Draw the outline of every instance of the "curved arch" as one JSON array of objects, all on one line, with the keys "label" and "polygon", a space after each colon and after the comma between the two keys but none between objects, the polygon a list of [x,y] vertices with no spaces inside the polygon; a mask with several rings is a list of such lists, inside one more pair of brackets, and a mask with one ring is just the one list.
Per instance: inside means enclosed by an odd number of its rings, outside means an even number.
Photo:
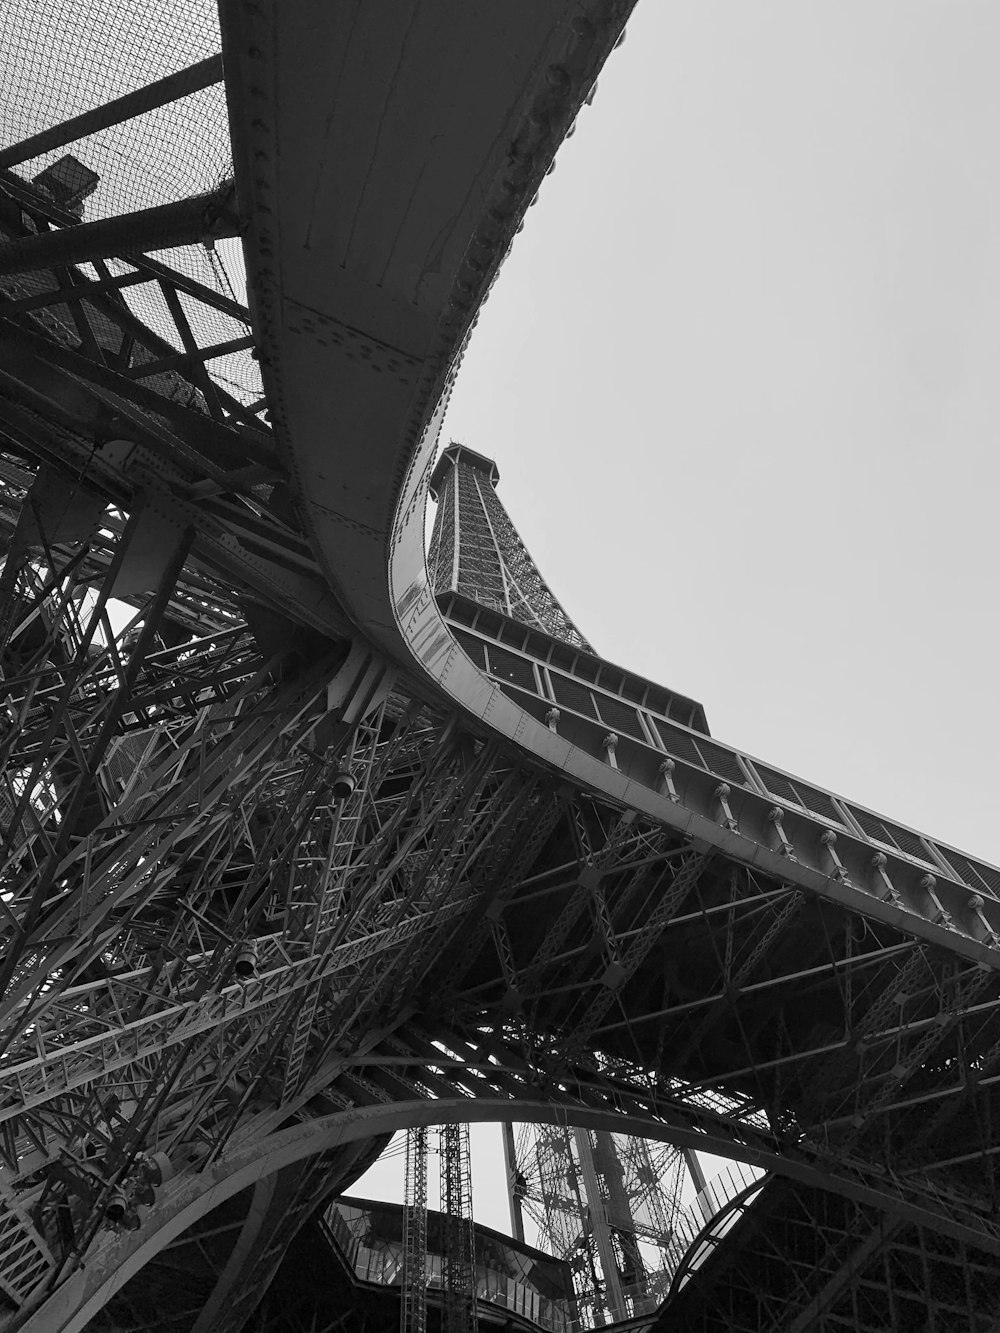
[{"label": "curved arch", "polygon": [[1000,1256],[1000,1237],[991,1238],[963,1222],[944,1219],[930,1207],[906,1201],[849,1177],[832,1175],[829,1169],[758,1150],[739,1149],[729,1140],[688,1128],[616,1111],[533,1100],[511,1102],[510,1098],[494,1096],[471,1099],[459,1097],[389,1103],[342,1111],[234,1148],[203,1174],[177,1176],[149,1211],[141,1231],[110,1239],[19,1326],[21,1333],[82,1333],[89,1319],[160,1251],[211,1210],[236,1193],[303,1159],[355,1141],[418,1125],[509,1120],[513,1112],[519,1121],[625,1133],[742,1160],[776,1174],[866,1203],[884,1212],[903,1214]]},{"label": "curved arch", "polygon": [[240,1273],[252,1254],[266,1223],[276,1193],[277,1175],[276,1171],[263,1177],[256,1182],[250,1204],[242,1227],[217,1284],[192,1327],[191,1333],[210,1333],[215,1318]]},{"label": "curved arch", "polygon": [[[577,0],[572,21],[566,0],[472,11],[452,5],[447,32],[417,9],[400,57],[379,10],[358,3],[284,6],[265,0],[251,7],[222,0],[223,40],[236,176],[257,345],[276,434],[307,533],[330,590],[368,641],[407,671],[418,694],[429,693],[543,765],[619,806],[635,810],[737,861],[995,968],[1000,910],[984,899],[991,930],[960,928],[970,889],[934,863],[935,906],[920,886],[928,871],[848,826],[840,830],[834,859],[823,820],[749,784],[740,793],[739,811],[718,813],[719,775],[691,768],[681,795],[665,792],[659,773],[666,750],[627,741],[619,749],[620,767],[607,762],[603,726],[561,737],[492,682],[459,647],[431,592],[426,565],[424,515],[433,459],[452,382],[468,335],[528,206],[623,27],[635,0]],[[363,79],[344,79],[342,91],[307,84],[296,51],[311,49],[319,69],[338,67],[351,44],[370,52]],[[311,146],[326,141],[336,123],[338,150],[317,166]],[[383,127],[375,144],[347,128],[369,120]],[[303,228],[321,194],[330,215]],[[872,865],[875,853],[894,888],[891,895]],[[266,118],[253,99],[262,86],[269,89]],[[427,159],[409,148],[418,141],[430,146]],[[770,815],[781,809],[781,839]]]}]

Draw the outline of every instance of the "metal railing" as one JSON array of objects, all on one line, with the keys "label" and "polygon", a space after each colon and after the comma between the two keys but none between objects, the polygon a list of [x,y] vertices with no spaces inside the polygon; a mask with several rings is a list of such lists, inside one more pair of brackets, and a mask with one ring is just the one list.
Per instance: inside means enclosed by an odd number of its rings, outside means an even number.
[{"label": "metal railing", "polygon": [[[473,628],[454,620],[454,597],[444,607],[458,649],[513,702],[569,744],[602,762],[635,786],[651,788],[674,805],[683,824],[694,834],[691,815],[704,817],[722,828],[721,842],[731,855],[747,855],[739,840],[744,838],[762,867],[770,858],[786,881],[823,892],[848,905],[969,956],[991,968],[1000,967],[1000,869],[845,799],[779,770],[676,720],[660,700],[627,701],[598,681],[589,685],[555,670],[539,650],[545,636],[517,627],[523,641],[516,647],[507,637],[499,649],[480,623]],[[458,681],[455,662],[449,658],[448,681]]]},{"label": "metal railing", "polygon": [[678,1215],[664,1265],[660,1272],[650,1277],[649,1292],[659,1302],[665,1300],[669,1293],[683,1286],[692,1272],[703,1263],[763,1186],[768,1176],[758,1169],[739,1162],[732,1162],[702,1188],[685,1211]]}]

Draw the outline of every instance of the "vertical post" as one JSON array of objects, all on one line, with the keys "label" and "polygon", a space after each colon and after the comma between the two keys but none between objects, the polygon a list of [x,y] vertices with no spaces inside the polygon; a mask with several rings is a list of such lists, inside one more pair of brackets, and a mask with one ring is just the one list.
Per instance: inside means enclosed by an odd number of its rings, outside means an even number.
[{"label": "vertical post", "polygon": [[443,1333],[477,1333],[475,1245],[473,1223],[469,1129],[467,1124],[454,1123],[442,1126],[439,1132],[441,1162],[440,1177],[440,1205],[444,1230],[443,1261]]},{"label": "vertical post", "polygon": [[407,1130],[403,1230],[403,1264],[401,1278],[400,1333],[426,1333],[427,1261],[427,1177],[428,1131],[425,1126]]},{"label": "vertical post", "polygon": [[453,543],[451,588],[457,591],[459,588],[461,547],[462,542],[459,489],[459,468],[453,467],[451,475],[454,526],[453,531]]},{"label": "vertical post", "polygon": [[597,1131],[594,1135],[599,1156],[595,1161],[595,1170],[605,1185],[601,1195],[606,1199],[607,1224],[616,1231],[622,1258],[622,1268],[619,1274],[623,1291],[628,1287],[633,1301],[633,1313],[640,1313],[647,1294],[647,1273],[638,1245],[635,1222],[626,1176],[626,1164],[611,1133],[607,1131]]},{"label": "vertical post", "polygon": [[604,1276],[606,1305],[613,1322],[629,1318],[615,1252],[598,1181],[589,1132],[578,1129],[573,1133],[585,1189],[593,1235],[595,1240]]},{"label": "vertical post", "polygon": [[696,1152],[689,1149],[684,1149],[683,1154],[685,1163],[694,1183],[696,1193],[701,1193],[706,1187],[708,1182]]},{"label": "vertical post", "polygon": [[524,1232],[523,1213],[521,1205],[521,1182],[523,1178],[517,1162],[512,1123],[504,1121],[501,1127],[508,1197],[512,1234],[514,1238],[523,1243],[525,1239]]}]

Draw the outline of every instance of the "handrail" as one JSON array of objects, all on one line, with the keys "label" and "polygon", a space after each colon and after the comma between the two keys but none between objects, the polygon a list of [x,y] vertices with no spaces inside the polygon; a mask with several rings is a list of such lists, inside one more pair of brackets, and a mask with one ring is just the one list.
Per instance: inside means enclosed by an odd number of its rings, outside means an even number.
[{"label": "handrail", "polygon": [[766,1177],[760,1170],[741,1162],[733,1162],[709,1181],[675,1223],[670,1253],[675,1259],[674,1268],[679,1268],[686,1252],[704,1230],[713,1224],[718,1216],[726,1211],[736,1198],[754,1186],[761,1187]]},{"label": "handrail", "polygon": [[674,1268],[666,1297],[671,1296],[689,1280],[692,1272],[704,1262],[737,1220],[750,1205],[766,1182],[767,1176],[737,1162],[712,1180],[685,1215],[685,1225],[694,1227],[699,1212],[711,1201],[704,1197],[711,1191],[713,1199],[718,1205],[713,1215],[705,1217],[701,1225],[684,1245],[679,1237],[682,1250]]},{"label": "handrail", "polygon": [[758,1169],[741,1162],[731,1162],[727,1167],[712,1178],[673,1222],[670,1240],[661,1269],[647,1275],[648,1294],[660,1305],[679,1284],[679,1276],[699,1264],[704,1256],[698,1252],[699,1240],[712,1230],[720,1219],[724,1219],[737,1200],[755,1196],[768,1177]]},{"label": "handrail", "polygon": [[[901,824],[709,736],[707,728],[676,714],[675,701],[690,703],[664,689],[648,688],[645,695],[624,693],[609,686],[605,674],[635,684],[648,684],[624,670],[603,662],[600,679],[575,671],[576,661],[586,656],[494,612],[463,614],[475,605],[450,593],[441,599],[443,614],[461,647],[507,694],[543,721],[554,706],[560,717],[547,725],[561,732],[567,722],[617,730],[623,740],[651,746],[724,781],[747,787],[798,814],[803,814],[885,852],[901,856],[928,871],[944,871],[985,897],[1000,899],[1000,870]],[[508,658],[515,656],[525,667],[515,681],[494,658],[496,647]],[[565,677],[573,678],[579,686],[577,703],[568,701],[558,682]]]}]

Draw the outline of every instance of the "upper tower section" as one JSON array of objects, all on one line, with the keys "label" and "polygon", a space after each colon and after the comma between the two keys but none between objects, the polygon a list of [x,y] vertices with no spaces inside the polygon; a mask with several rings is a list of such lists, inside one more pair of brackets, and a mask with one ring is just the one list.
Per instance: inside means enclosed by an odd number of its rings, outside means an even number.
[{"label": "upper tower section", "polygon": [[456,592],[571,645],[593,653],[593,649],[570,620],[541,575],[495,491],[500,473],[495,462],[461,444],[451,443],[439,459],[431,479],[431,494],[438,506],[430,547],[429,568],[433,593]]}]

